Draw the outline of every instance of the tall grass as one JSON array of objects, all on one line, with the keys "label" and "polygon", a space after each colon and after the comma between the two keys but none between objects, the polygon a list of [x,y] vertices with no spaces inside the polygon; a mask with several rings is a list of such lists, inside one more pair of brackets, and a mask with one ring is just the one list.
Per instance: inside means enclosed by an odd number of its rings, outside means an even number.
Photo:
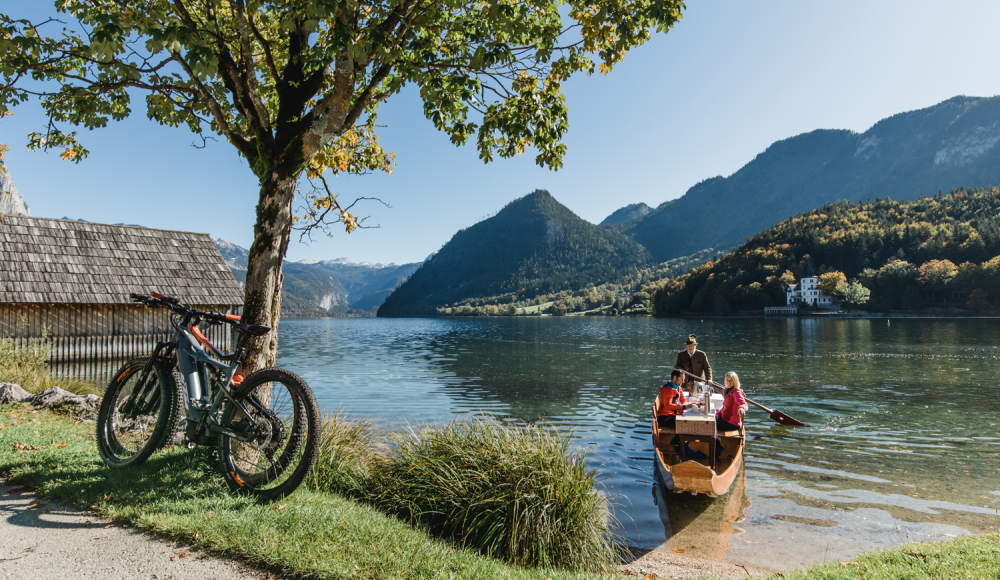
[{"label": "tall grass", "polygon": [[370,421],[347,421],[340,413],[324,422],[321,454],[308,484],[315,489],[337,492],[364,502],[458,544],[490,556],[525,566],[610,572],[620,560],[623,543],[611,530],[612,522],[605,499],[595,491],[596,472],[587,468],[584,455],[570,450],[568,436],[535,426],[504,426],[494,420],[478,418],[455,421],[446,425],[410,428],[388,433],[386,443],[378,445]]},{"label": "tall grass", "polygon": [[354,498],[362,498],[368,481],[370,464],[376,458],[376,438],[373,428],[373,421],[368,419],[350,420],[339,409],[335,414],[324,418],[320,432],[319,451],[316,464],[304,484],[315,491],[332,492]]},{"label": "tall grass", "polygon": [[55,379],[51,377],[48,366],[52,348],[52,343],[47,330],[43,330],[42,336],[31,339],[20,347],[12,337],[0,337],[0,382],[16,383],[30,393],[37,393],[53,386],[58,386],[68,391],[78,394],[101,394],[102,390],[95,385],[87,382],[69,379]]}]

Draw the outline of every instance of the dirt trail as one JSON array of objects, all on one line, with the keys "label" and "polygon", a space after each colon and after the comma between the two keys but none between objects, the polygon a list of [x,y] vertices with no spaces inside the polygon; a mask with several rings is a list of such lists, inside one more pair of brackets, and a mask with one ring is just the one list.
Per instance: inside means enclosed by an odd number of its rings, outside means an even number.
[{"label": "dirt trail", "polygon": [[196,548],[147,535],[95,516],[36,496],[26,490],[0,482],[0,579],[61,580],[67,578],[111,580],[119,579],[196,580],[220,579],[257,580],[277,578],[269,573],[253,569],[243,564],[205,554]]}]

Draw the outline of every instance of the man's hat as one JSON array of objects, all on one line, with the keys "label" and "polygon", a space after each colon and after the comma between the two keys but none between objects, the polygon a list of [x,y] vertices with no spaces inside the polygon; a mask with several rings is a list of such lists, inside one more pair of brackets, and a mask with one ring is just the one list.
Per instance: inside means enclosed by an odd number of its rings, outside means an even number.
[{"label": "man's hat", "polygon": [[693,334],[690,334],[686,342],[686,345],[697,345],[697,336]]}]

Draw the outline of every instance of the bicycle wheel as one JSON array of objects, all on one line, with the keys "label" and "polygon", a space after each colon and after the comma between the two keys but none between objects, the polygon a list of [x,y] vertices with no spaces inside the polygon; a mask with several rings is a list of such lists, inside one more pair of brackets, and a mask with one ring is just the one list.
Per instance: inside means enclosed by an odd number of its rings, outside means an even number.
[{"label": "bicycle wheel", "polygon": [[304,381],[295,374],[281,368],[266,368],[247,377],[233,396],[245,408],[252,421],[231,403],[226,405],[221,423],[226,429],[251,439],[246,443],[221,432],[218,439],[220,465],[230,489],[240,494],[251,495],[268,500],[280,498],[292,493],[303,481],[315,463],[318,446],[320,423],[318,407],[312,392]]},{"label": "bicycle wheel", "polygon": [[184,394],[167,365],[161,361],[154,362],[145,381],[140,382],[142,371],[149,357],[139,357],[129,361],[119,370],[109,384],[100,406],[97,419],[97,443],[102,459],[110,468],[120,468],[139,464],[164,445],[174,429],[179,418]]}]

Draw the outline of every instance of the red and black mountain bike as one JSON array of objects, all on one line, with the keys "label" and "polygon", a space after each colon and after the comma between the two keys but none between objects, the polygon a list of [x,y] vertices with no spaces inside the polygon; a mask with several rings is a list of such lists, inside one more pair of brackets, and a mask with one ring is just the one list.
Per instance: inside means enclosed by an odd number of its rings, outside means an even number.
[{"label": "red and black mountain bike", "polygon": [[[188,444],[217,445],[220,469],[232,491],[269,500],[289,495],[301,484],[315,463],[321,420],[315,398],[307,384],[292,372],[278,368],[267,368],[243,377],[235,373],[250,338],[268,333],[269,327],[241,324],[236,316],[201,311],[181,305],[177,299],[154,293],[150,296],[131,294],[132,300],[153,307],[170,308],[174,337],[170,342],[158,342],[151,356],[132,359],[119,369],[106,390],[97,419],[97,443],[103,460],[110,468],[121,468],[139,464],[164,445],[182,425]],[[234,351],[228,356],[217,349],[198,328],[200,324],[230,324],[239,334]]]}]

